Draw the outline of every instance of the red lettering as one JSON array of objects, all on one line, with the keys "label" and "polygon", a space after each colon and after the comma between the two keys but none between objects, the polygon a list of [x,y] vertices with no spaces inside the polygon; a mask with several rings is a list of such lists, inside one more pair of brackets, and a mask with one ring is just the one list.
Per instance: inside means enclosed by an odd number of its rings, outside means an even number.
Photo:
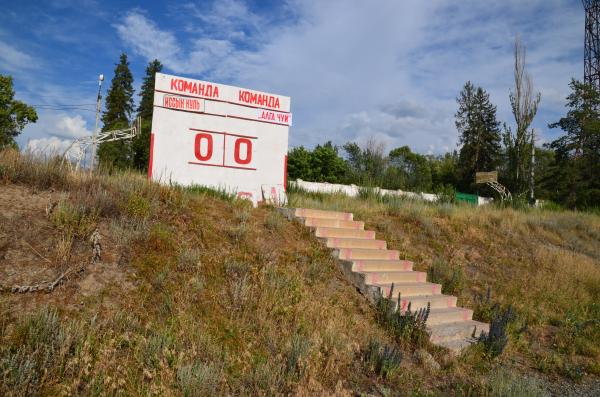
[{"label": "red lettering", "polygon": [[[205,133],[200,133],[196,135],[195,140],[194,150],[195,156],[199,161],[207,161],[211,159],[213,150],[213,139],[212,135]],[[207,147],[205,156],[201,154],[201,144],[203,139],[206,139],[206,143]],[[237,150],[237,145],[236,148]]]},{"label": "red lettering", "polygon": [[214,91],[214,92],[213,96],[218,98],[219,96],[218,86],[215,86]]},{"label": "red lettering", "polygon": [[177,90],[176,85],[176,84],[178,80],[176,79],[171,79],[171,90]]},{"label": "red lettering", "polygon": [[275,101],[273,108],[274,107],[279,109],[280,108],[280,104],[279,97],[278,99],[276,96]]},{"label": "red lettering", "polygon": [[[234,154],[234,158],[236,163],[244,165],[250,163],[252,159],[252,143],[250,139],[244,138],[238,138],[235,143]],[[246,155],[244,159],[241,159],[240,154],[240,146],[245,143],[246,149]]]}]

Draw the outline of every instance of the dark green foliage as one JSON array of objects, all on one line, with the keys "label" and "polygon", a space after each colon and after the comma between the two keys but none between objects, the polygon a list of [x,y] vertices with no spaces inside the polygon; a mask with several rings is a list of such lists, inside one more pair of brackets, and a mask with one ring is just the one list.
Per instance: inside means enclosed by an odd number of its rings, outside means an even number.
[{"label": "dark green foliage", "polygon": [[362,185],[384,186],[384,176],[387,166],[387,160],[385,157],[383,144],[370,140],[364,149],[354,142],[348,142],[343,147],[347,157],[347,161],[350,167],[350,178]]},{"label": "dark green foliage", "polygon": [[[131,115],[133,111],[133,77],[129,68],[129,64],[126,54],[122,53],[120,57],[120,62],[116,65],[114,75],[106,99],[106,109],[102,115],[103,131],[108,131],[118,129],[127,128],[129,124]],[[128,168],[133,165],[133,154],[131,142],[123,140],[102,143],[98,149],[98,154],[99,162],[105,167]]]},{"label": "dark green foliage", "polygon": [[25,104],[26,103],[14,99],[15,93],[13,87],[13,81],[11,76],[0,75],[0,149],[10,146],[16,147],[15,137],[19,135],[28,123],[35,123],[38,118],[37,114],[34,108]]},{"label": "dark green foliage", "polygon": [[141,88],[140,97],[140,103],[137,110],[137,115],[142,118],[142,126],[140,134],[132,140],[133,156],[133,167],[146,172],[148,168],[149,159],[150,137],[152,129],[153,101],[154,99],[155,74],[161,72],[163,67],[160,61],[156,59],[148,64]]},{"label": "dark green foliage", "polygon": [[306,337],[296,333],[292,338],[291,347],[287,354],[286,367],[286,373],[289,378],[297,380],[301,378],[303,374],[303,364],[302,362],[309,351],[310,347],[310,341]]},{"label": "dark green foliage", "polygon": [[442,285],[442,293],[450,295],[459,295],[464,286],[464,275],[461,267],[453,268],[444,260],[441,258],[436,258],[428,270],[428,280],[433,283],[437,283]]},{"label": "dark green foliage", "polygon": [[425,156],[412,152],[408,146],[404,146],[393,150],[389,153],[390,164],[398,170],[404,183],[396,188],[401,188],[418,192],[430,192],[432,189],[432,178],[431,167],[429,159]]},{"label": "dark green foliage", "polygon": [[293,180],[299,179],[308,180],[312,180],[311,159],[312,152],[306,150],[303,146],[299,146],[292,149],[288,152],[287,169],[288,175],[288,179]]},{"label": "dark green foliage", "polygon": [[432,184],[434,188],[442,186],[457,186],[458,180],[457,172],[458,160],[458,153],[454,151],[438,156],[427,156],[430,164]]},{"label": "dark green foliage", "polygon": [[458,165],[459,182],[458,187],[464,191],[473,192],[473,185],[475,173],[479,171],[491,171],[496,169],[499,163],[501,151],[499,123],[496,119],[496,107],[490,102],[488,93],[480,87],[475,87],[469,80],[463,88],[457,99],[459,108],[455,116],[455,124],[459,134],[459,142],[461,146]]},{"label": "dark green foliage", "polygon": [[290,150],[288,154],[288,177],[293,180],[300,179],[319,182],[340,183],[346,182],[348,178],[348,164],[338,155],[338,147],[333,145],[330,141],[322,145],[317,145],[312,152],[305,149],[301,146]]},{"label": "dark green foliage", "polygon": [[436,193],[438,197],[438,202],[441,203],[446,203],[450,204],[456,202],[456,191],[455,189],[452,185],[449,184],[445,185],[439,185],[437,189],[436,188]]},{"label": "dark green foliage", "polygon": [[140,93],[140,103],[137,110],[139,116],[140,116],[144,119],[151,119],[153,112],[155,77],[156,73],[160,73],[164,67],[159,60],[155,59],[148,64],[145,72],[146,74],[143,80]]},{"label": "dark green foliage", "polygon": [[371,371],[385,379],[393,375],[399,371],[403,356],[402,352],[399,348],[385,344],[384,346],[379,342],[375,340],[371,340],[363,354],[363,360],[367,365]]},{"label": "dark green foliage", "polygon": [[310,163],[310,168],[313,174],[313,180],[320,182],[341,183],[345,182],[346,175],[348,174],[348,168],[347,164],[338,154],[338,147],[333,145],[330,141],[322,145],[317,145],[311,154]]},{"label": "dark green foliage", "polygon": [[405,344],[415,347],[419,347],[425,345],[429,339],[429,336],[426,329],[426,324],[430,311],[430,304],[423,308],[412,312],[410,302],[404,314],[400,306],[396,303],[400,301],[400,293],[397,301],[392,301],[394,285],[392,284],[387,298],[380,294],[376,302],[376,315],[377,321],[387,329],[394,336],[398,343]]},{"label": "dark green foliage", "polygon": [[600,94],[592,86],[572,79],[570,85],[572,92],[567,98],[568,113],[557,122],[549,125],[550,128],[561,128],[566,134],[546,146],[554,151],[554,159],[549,167],[549,172],[544,181],[545,188],[549,190],[551,199],[572,208],[587,208],[600,206],[600,111]]}]

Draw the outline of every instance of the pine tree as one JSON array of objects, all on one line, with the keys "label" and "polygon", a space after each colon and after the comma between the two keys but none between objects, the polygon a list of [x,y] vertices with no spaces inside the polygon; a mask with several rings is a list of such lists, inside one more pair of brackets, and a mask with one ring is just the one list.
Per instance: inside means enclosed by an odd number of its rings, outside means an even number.
[{"label": "pine tree", "polygon": [[[113,78],[106,99],[106,109],[102,115],[103,131],[108,131],[118,129],[127,128],[129,124],[131,115],[133,111],[133,77],[129,68],[129,64],[126,53],[122,53],[118,64],[116,65]],[[98,149],[98,158],[100,163],[104,165],[111,165],[118,168],[127,168],[132,166],[132,153],[131,142],[128,140],[120,140],[112,142],[106,142],[101,144]]]},{"label": "pine tree", "polygon": [[566,134],[550,143],[548,147],[554,150],[554,161],[544,184],[551,193],[553,199],[569,207],[587,208],[600,206],[600,93],[588,84],[573,80],[570,84],[572,92],[567,98],[568,113],[557,122],[549,125],[550,128],[561,128]]},{"label": "pine tree", "polygon": [[148,64],[141,88],[140,96],[141,98],[137,111],[137,116],[142,118],[142,126],[140,134],[132,141],[133,151],[133,167],[140,170],[146,171],[148,167],[150,143],[150,137],[152,129],[152,121],[154,97],[155,79],[155,74],[162,71],[163,65],[159,60],[155,59]]},{"label": "pine tree", "polygon": [[457,99],[459,108],[455,116],[455,125],[460,135],[459,139],[460,149],[458,162],[459,184],[459,189],[472,191],[475,173],[481,171],[491,171],[496,169],[500,159],[501,141],[499,123],[496,118],[496,107],[490,102],[488,93],[480,87],[475,87],[469,80],[463,88]]}]

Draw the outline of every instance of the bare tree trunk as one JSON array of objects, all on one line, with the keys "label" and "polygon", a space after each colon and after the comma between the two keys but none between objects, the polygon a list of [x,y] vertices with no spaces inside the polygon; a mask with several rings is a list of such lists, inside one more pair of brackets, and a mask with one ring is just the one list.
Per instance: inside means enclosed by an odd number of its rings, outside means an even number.
[{"label": "bare tree trunk", "polygon": [[509,96],[511,104],[512,111],[515,118],[516,128],[515,134],[513,138],[516,163],[512,172],[515,177],[515,186],[520,190],[525,188],[526,184],[526,167],[531,160],[527,155],[526,147],[531,136],[528,132],[528,130],[536,114],[541,97],[540,93],[534,94],[533,83],[530,75],[526,70],[526,50],[521,44],[519,35],[517,35],[515,41],[514,53],[515,59],[514,70],[515,90],[510,92]]}]

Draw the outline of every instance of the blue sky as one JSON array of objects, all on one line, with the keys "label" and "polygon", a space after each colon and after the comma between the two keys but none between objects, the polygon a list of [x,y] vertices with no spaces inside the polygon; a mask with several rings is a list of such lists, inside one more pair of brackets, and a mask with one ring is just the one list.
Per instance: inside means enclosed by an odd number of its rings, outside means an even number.
[{"label": "blue sky", "polygon": [[256,1],[232,0],[185,2],[66,0],[6,2],[0,20],[0,73],[13,75],[18,98],[35,105],[83,104],[82,108],[65,110],[39,109],[39,122],[26,128],[17,143],[35,150],[61,150],[74,138],[91,133],[94,123],[94,106],[98,73],[105,73],[107,89],[120,53],[127,52],[135,81],[136,99],[147,62],[157,57],[165,64],[165,72],[291,96],[294,125],[290,130],[290,146],[312,146],[330,139],[339,145],[351,140],[363,143],[372,137],[384,143],[388,150],[405,144],[422,153],[441,153],[456,148],[457,134],[454,125],[455,99],[467,79],[487,90],[498,107],[498,120],[513,125],[508,96],[512,84],[514,35],[519,34],[527,49],[528,68],[542,99],[534,126],[539,132],[541,144],[560,134],[546,126],[563,115],[570,77],[582,78],[584,14],[580,1],[567,0],[443,1],[324,1],[320,0]]}]

